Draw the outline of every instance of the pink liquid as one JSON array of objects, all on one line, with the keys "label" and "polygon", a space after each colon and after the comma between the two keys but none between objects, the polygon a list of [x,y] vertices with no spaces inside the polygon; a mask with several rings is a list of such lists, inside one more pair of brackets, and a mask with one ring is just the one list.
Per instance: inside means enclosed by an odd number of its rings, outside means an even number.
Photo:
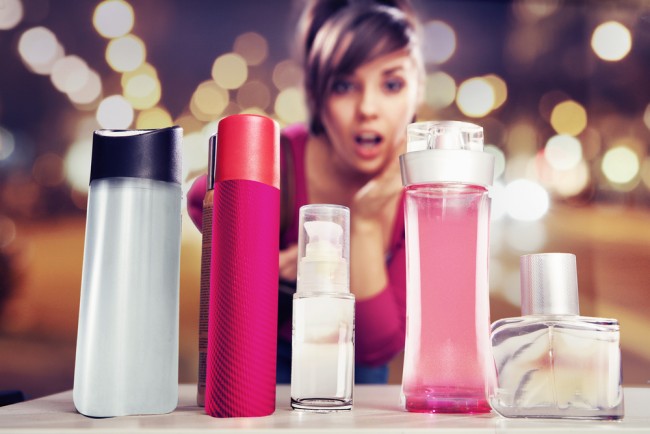
[{"label": "pink liquid", "polygon": [[413,186],[408,188],[406,196],[407,288],[407,328],[402,395],[402,403],[406,411],[421,412],[470,413],[490,412],[486,395],[494,377],[494,369],[490,351],[489,332],[488,248],[489,202],[486,189],[476,186]]}]

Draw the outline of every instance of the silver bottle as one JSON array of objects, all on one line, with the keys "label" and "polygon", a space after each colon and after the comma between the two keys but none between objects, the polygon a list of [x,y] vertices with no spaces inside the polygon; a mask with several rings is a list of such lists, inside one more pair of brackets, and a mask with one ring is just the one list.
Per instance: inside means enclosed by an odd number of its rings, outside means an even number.
[{"label": "silver bottle", "polygon": [[94,133],[83,267],[73,397],[76,409],[85,416],[106,417],[139,414],[159,414],[174,411],[178,400],[178,343],[181,212],[181,152],[182,130],[179,126],[157,130],[126,131],[100,130]]},{"label": "silver bottle", "polygon": [[520,258],[522,317],[502,319],[493,323],[491,336],[496,367],[498,372],[497,385],[489,401],[494,410],[506,417],[571,418],[580,419],[621,419],[624,413],[622,385],[619,323],[614,319],[579,316],[576,260],[574,255],[563,253],[524,255]]}]

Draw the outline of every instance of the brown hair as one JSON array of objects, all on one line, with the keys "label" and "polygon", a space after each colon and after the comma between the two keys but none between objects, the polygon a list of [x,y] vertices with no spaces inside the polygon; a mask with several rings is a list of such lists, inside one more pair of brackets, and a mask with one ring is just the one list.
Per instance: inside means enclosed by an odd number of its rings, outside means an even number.
[{"label": "brown hair", "polygon": [[404,49],[410,50],[421,68],[423,63],[419,52],[418,39],[419,24],[408,0],[383,1],[341,0],[312,0],[302,16],[301,37],[305,75],[305,86],[310,119],[310,131],[314,134],[322,134],[324,130],[320,115],[322,106],[330,91],[334,78],[350,74],[361,65],[383,55]]}]

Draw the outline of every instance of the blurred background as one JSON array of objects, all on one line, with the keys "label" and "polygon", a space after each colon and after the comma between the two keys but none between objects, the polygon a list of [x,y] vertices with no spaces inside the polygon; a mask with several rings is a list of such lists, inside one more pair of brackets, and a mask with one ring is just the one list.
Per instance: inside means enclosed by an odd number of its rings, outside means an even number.
[{"label": "blurred background", "polygon": [[[0,389],[22,389],[29,399],[72,388],[92,133],[97,128],[155,128],[178,124],[184,128],[184,190],[207,166],[207,138],[216,131],[216,121],[226,115],[244,112],[266,114],[284,125],[305,120],[301,67],[293,55],[291,44],[301,3],[290,0],[259,1],[137,0],[76,1],[68,0],[0,0]],[[424,24],[424,50],[427,66],[426,100],[418,119],[458,119],[483,125],[489,150],[497,156],[497,182],[493,190],[491,249],[491,320],[519,315],[518,257],[524,253],[562,251],[577,254],[582,315],[620,319],[625,385],[648,385],[650,378],[650,156],[650,2],[643,0],[556,0],[498,1],[422,0],[414,2]],[[183,226],[180,321],[180,382],[195,382],[197,368],[200,236],[185,213]],[[391,383],[401,381],[401,357],[391,364]]]}]

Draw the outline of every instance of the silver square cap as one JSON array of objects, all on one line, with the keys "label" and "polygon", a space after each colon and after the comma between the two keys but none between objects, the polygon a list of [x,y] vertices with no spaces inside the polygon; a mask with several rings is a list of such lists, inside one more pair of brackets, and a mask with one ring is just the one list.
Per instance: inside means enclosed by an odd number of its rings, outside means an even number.
[{"label": "silver square cap", "polygon": [[574,254],[564,253],[545,253],[520,256],[520,277],[521,307],[522,315],[579,315],[578,289],[576,265],[576,258]]}]

